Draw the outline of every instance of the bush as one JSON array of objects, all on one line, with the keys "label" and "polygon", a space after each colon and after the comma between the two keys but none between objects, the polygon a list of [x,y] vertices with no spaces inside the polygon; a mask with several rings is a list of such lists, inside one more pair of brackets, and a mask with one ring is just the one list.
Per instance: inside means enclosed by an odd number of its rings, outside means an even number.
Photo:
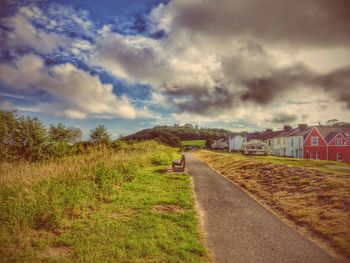
[{"label": "bush", "polygon": [[151,163],[154,165],[169,165],[171,160],[169,155],[165,153],[161,152],[158,152],[154,153],[151,159]]},{"label": "bush", "polygon": [[73,153],[73,147],[67,143],[62,141],[60,142],[53,142],[49,144],[49,145],[45,147],[45,155],[48,157],[56,158],[60,158]]}]

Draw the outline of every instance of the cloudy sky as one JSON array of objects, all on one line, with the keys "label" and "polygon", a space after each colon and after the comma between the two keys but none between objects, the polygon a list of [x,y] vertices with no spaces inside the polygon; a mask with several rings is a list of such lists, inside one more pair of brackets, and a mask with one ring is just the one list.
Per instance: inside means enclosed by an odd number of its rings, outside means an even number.
[{"label": "cloudy sky", "polygon": [[126,134],[154,125],[190,122],[208,127],[221,127],[235,131],[264,129],[268,127],[278,128],[287,123],[293,125],[304,123],[314,124],[336,118],[342,121],[350,121],[350,2],[346,0],[317,0],[299,1],[277,0],[146,0],[116,0],[96,1],[90,0],[24,1],[2,0],[0,11],[0,108],[38,117],[47,124],[62,122],[67,125],[80,127],[86,132],[98,124],[105,124],[115,135]]}]

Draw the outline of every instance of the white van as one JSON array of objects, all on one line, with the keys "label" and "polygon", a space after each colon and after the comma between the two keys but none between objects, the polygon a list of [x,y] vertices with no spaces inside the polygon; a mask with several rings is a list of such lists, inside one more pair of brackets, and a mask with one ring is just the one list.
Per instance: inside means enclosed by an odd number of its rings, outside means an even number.
[{"label": "white van", "polygon": [[259,141],[248,141],[250,142],[245,142],[242,144],[241,153],[244,155],[268,155],[270,152],[270,150],[267,144],[264,143]]}]

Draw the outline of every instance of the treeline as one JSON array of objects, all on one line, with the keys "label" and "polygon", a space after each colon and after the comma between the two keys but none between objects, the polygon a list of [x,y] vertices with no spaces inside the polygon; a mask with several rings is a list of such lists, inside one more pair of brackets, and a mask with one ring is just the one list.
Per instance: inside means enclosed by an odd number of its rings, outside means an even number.
[{"label": "treeline", "polygon": [[111,136],[104,125],[100,125],[90,131],[90,141],[81,141],[82,137],[82,132],[79,128],[71,127],[67,127],[60,123],[57,125],[51,125],[47,129],[39,119],[26,116],[19,116],[15,113],[7,111],[0,111],[0,162],[9,161],[16,161],[23,160],[32,162],[46,159],[63,157],[63,156],[83,153],[88,147],[101,144],[116,147],[123,142],[112,141]]},{"label": "treeline", "polygon": [[164,143],[174,147],[180,147],[183,140],[202,140],[211,141],[222,138],[226,138],[230,135],[230,131],[223,129],[200,128],[188,124],[184,126],[173,125],[175,126],[157,126],[153,128],[149,129],[145,129],[134,134],[126,136],[122,139],[126,140],[141,141],[145,140],[156,139]]}]

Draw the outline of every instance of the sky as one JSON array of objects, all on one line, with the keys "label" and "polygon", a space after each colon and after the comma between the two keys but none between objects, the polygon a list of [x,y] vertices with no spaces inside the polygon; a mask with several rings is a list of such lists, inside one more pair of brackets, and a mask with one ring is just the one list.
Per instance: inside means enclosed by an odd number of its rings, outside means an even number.
[{"label": "sky", "polygon": [[269,128],[279,129],[285,124],[307,123],[313,125],[332,119],[350,122],[350,2],[346,0],[329,1],[325,0],[292,1],[284,0],[146,0],[113,0],[97,1],[87,0],[27,1],[2,0],[0,6],[0,110],[17,110],[18,113],[38,117],[47,125],[60,123],[81,128],[86,136],[97,124],[104,124],[115,137],[158,125],[165,125],[191,123],[207,127],[225,128],[234,131],[251,131]]}]

